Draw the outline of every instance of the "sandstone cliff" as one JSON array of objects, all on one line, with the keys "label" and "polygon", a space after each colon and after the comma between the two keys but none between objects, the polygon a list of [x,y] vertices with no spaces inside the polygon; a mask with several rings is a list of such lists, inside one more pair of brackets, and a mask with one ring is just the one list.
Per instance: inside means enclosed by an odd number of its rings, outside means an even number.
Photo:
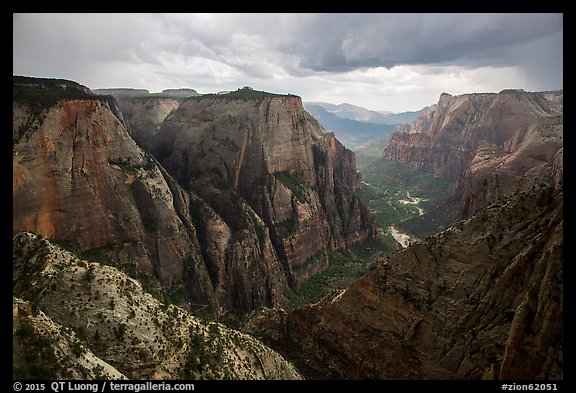
[{"label": "sandstone cliff", "polygon": [[185,98],[199,95],[194,89],[167,89],[159,93],[151,93],[147,90],[143,89],[120,89],[96,89],[92,91],[99,95],[109,95],[114,97],[123,116],[128,129],[131,135],[144,150],[150,151],[151,147],[151,138],[158,133],[160,126],[169,113],[176,109]]},{"label": "sandstone cliff", "polygon": [[527,92],[515,90],[505,90],[497,94],[469,94],[454,96],[445,93],[441,95],[437,104],[431,106],[409,126],[403,124],[391,137],[383,157],[432,174],[437,177],[455,182],[453,197],[456,202],[463,204],[463,215],[468,216],[501,196],[529,189],[533,185],[541,183],[556,185],[562,184],[563,113],[563,92]]},{"label": "sandstone cliff", "polygon": [[178,107],[183,98],[159,97],[153,97],[129,98],[125,97],[121,98],[117,98],[118,104],[127,123],[132,136],[144,150],[148,151],[152,148],[151,143],[151,138],[159,131],[160,127],[166,116]]},{"label": "sandstone cliff", "polygon": [[169,285],[182,277],[183,262],[189,255],[198,253],[193,247],[189,232],[179,218],[174,205],[174,197],[155,159],[140,149],[127,132],[122,117],[113,111],[107,98],[91,95],[78,99],[68,94],[75,86],[69,86],[61,91],[47,87],[35,87],[28,84],[20,88],[31,98],[39,91],[57,98],[51,103],[15,99],[13,105],[13,232],[27,230],[46,237],[77,242],[82,249],[116,246],[120,247],[119,257],[122,262],[136,264],[141,271],[156,274],[163,283]]},{"label": "sandstone cliff", "polygon": [[[371,217],[358,198],[357,191],[360,184],[353,153],[342,146],[331,133],[325,133],[319,123],[304,111],[300,97],[284,96],[243,89],[226,95],[210,95],[187,99],[165,119],[156,135],[152,136],[151,151],[174,178],[187,189],[201,196],[234,234],[244,235],[244,229],[252,222],[259,233],[269,233],[278,260],[289,284],[297,284],[327,266],[327,251],[342,248],[352,243],[375,236],[375,230]],[[225,266],[236,253],[224,252],[238,235],[233,236],[228,240],[220,235],[222,226],[218,225],[214,228],[204,223],[198,224],[205,229],[205,235],[219,240],[222,244],[219,255],[212,253],[210,258],[215,266]],[[272,253],[265,259],[275,264]],[[248,212],[248,216],[236,214],[239,210]],[[237,208],[244,200],[247,205],[242,209]],[[216,267],[213,271],[225,271],[220,267]]]},{"label": "sandstone cliff", "polygon": [[212,265],[204,259],[212,245],[201,242],[192,218],[198,216],[189,208],[202,206],[201,199],[182,189],[149,153],[144,152],[131,137],[113,98],[92,95],[86,88],[79,92],[75,83],[60,80],[60,85],[47,84],[46,80],[24,78],[15,88],[13,111],[13,232],[30,231],[52,239],[66,240],[77,245],[80,250],[101,249],[110,250],[110,258],[124,265],[135,267],[138,271],[155,276],[164,287],[184,287],[187,293],[186,300],[218,315],[228,310],[248,311],[266,305],[275,305],[285,284],[284,275],[266,268],[276,257],[266,258],[273,248],[265,230],[258,239],[253,231],[250,241],[259,247],[254,253],[245,252],[241,242],[236,243],[239,266],[226,268],[229,279],[218,286],[211,282]]},{"label": "sandstone cliff", "polygon": [[14,237],[13,244],[13,300],[13,377],[17,379],[41,378],[56,379],[122,379],[126,378],[151,379],[302,379],[297,370],[277,353],[252,337],[216,323],[200,321],[185,310],[159,301],[143,290],[141,284],[113,267],[83,260],[37,235],[23,232]]},{"label": "sandstone cliff", "polygon": [[[282,96],[264,100],[219,98],[207,111],[202,107],[215,99],[189,99],[180,104],[161,97],[149,98],[145,106],[140,97],[123,100],[120,107],[114,97],[93,95],[89,89],[70,81],[15,77],[13,111],[13,232],[30,231],[51,239],[67,240],[82,251],[105,250],[110,260],[156,277],[163,288],[184,289],[185,297],[179,300],[194,309],[204,309],[209,315],[240,314],[265,306],[277,306],[286,287],[298,283],[327,266],[327,251],[376,235],[371,219],[358,198],[359,176],[355,170],[354,156],[304,112],[299,98]],[[166,168],[134,141],[133,136],[140,143],[147,138]],[[123,112],[132,120],[131,136]]]},{"label": "sandstone cliff", "polygon": [[252,320],[248,329],[259,334],[274,347],[293,359],[307,378],[395,379],[563,379],[563,193],[561,189],[546,187],[520,193],[491,205],[445,231],[390,256],[384,265],[370,272],[337,295],[328,297],[317,303],[286,313],[281,311]]}]

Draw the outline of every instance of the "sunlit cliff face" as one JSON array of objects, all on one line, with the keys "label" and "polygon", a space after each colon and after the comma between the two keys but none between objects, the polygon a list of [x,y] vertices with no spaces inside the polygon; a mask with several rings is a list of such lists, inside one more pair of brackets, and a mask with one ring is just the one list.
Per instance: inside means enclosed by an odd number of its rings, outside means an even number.
[{"label": "sunlit cliff face", "polygon": [[463,215],[469,216],[482,207],[502,196],[529,189],[534,185],[542,183],[559,186],[562,182],[563,167],[559,162],[563,149],[563,92],[538,92],[532,93],[514,90],[506,90],[496,94],[469,94],[457,96],[442,95],[438,103],[430,107],[407,128],[403,127],[391,135],[389,143],[384,152],[384,158],[415,168],[439,178],[455,181],[454,198],[464,204]]},{"label": "sunlit cliff face", "polygon": [[[164,99],[148,99],[149,111],[134,111],[124,119],[114,100],[91,95],[84,99],[65,97],[37,113],[25,102],[14,102],[13,231],[32,231],[46,237],[72,242],[82,249],[108,249],[116,262],[129,265],[158,279],[163,287],[182,287],[187,299],[219,315],[231,310],[244,313],[260,307],[277,305],[286,287],[303,281],[327,267],[327,252],[375,236],[375,230],[369,214],[356,195],[359,182],[353,155],[304,111],[299,97],[287,96],[259,99],[188,99],[169,112]],[[145,151],[136,143],[144,136],[157,150]]]}]

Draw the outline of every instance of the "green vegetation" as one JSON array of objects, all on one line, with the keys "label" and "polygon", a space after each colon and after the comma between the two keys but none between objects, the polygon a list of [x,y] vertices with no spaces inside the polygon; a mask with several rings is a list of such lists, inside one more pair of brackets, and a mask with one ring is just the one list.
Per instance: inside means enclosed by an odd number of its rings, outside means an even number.
[{"label": "green vegetation", "polygon": [[386,135],[371,139],[370,142],[355,150],[354,151],[356,159],[356,164],[360,172],[365,167],[373,163],[378,160],[380,160],[383,154],[384,150],[388,144],[389,140],[389,135]]},{"label": "green vegetation", "polygon": [[[81,259],[91,262],[95,262],[119,268],[120,263],[119,260],[119,253],[121,249],[119,246],[110,245],[101,247],[82,250],[77,242],[74,242],[66,240],[51,239],[50,242],[65,250],[66,250],[77,256]],[[85,280],[90,280],[89,276],[85,276]],[[92,269],[90,266],[86,274],[89,275],[88,271]]]},{"label": "green vegetation", "polygon": [[35,78],[20,76],[13,76],[13,102],[18,102],[28,106],[37,111],[49,108],[57,104],[60,100],[67,99],[77,99],[100,100],[105,99],[105,97],[92,94],[79,84],[75,82],[62,79],[39,78]]},{"label": "green vegetation", "polygon": [[164,299],[168,299],[168,303],[176,305],[180,305],[186,301],[186,291],[183,283],[182,282],[174,284],[169,288],[163,288]]},{"label": "green vegetation", "polygon": [[107,89],[96,89],[92,91],[95,93],[101,95],[111,95],[118,98],[140,98],[147,97],[153,95],[146,89],[124,88],[111,88]]},{"label": "green vegetation", "polygon": [[359,193],[361,199],[369,208],[373,214],[376,223],[379,228],[387,228],[388,226],[397,224],[406,219],[417,216],[419,214],[418,210],[414,205],[404,204],[398,201],[406,195],[400,191],[396,191],[384,186],[375,186],[371,184],[364,187]]},{"label": "green vegetation", "polygon": [[27,120],[20,125],[17,132],[13,138],[13,144],[18,144],[25,134],[35,132],[44,120],[48,109],[54,106],[62,100],[69,99],[96,100],[107,101],[108,97],[94,95],[86,88],[75,82],[61,79],[35,78],[20,76],[13,76],[13,102],[27,106],[30,114]]},{"label": "green vegetation", "polygon": [[21,365],[17,366],[13,366],[13,379],[58,379],[58,372],[62,370],[54,353],[54,344],[51,339],[44,337],[37,333],[28,321],[22,320],[19,325],[14,334],[20,346],[27,349],[22,351],[23,357]]},{"label": "green vegetation", "polygon": [[297,275],[304,273],[309,270],[310,267],[315,266],[321,264],[323,259],[324,259],[328,256],[325,248],[318,251],[301,264],[293,266],[293,272]]},{"label": "green vegetation", "polygon": [[307,200],[305,186],[296,178],[295,178],[291,173],[284,171],[274,173],[274,177],[290,190],[293,195],[302,203],[305,203]]},{"label": "green vegetation", "polygon": [[221,378],[224,376],[219,374],[228,370],[224,369],[225,352],[224,341],[225,336],[218,324],[209,321],[207,332],[195,325],[189,325],[189,349],[182,372],[184,379],[197,379],[199,375],[204,375],[209,378]]},{"label": "green vegetation", "polygon": [[[293,289],[287,288],[284,292],[286,300],[281,306],[288,310],[307,304],[314,303],[332,292],[343,290],[353,281],[359,278],[380,264],[386,256],[397,250],[393,240],[389,238],[384,238],[379,240],[370,240],[356,244],[345,250],[330,252],[328,254],[329,265],[327,269],[313,276],[298,287]],[[316,255],[312,258],[317,258],[321,255]]]},{"label": "green vegetation", "polygon": [[295,234],[296,230],[296,225],[294,219],[291,218],[284,221],[277,223],[274,224],[275,228],[277,232],[278,236],[285,239],[290,237]]},{"label": "green vegetation", "polygon": [[[359,192],[360,199],[369,207],[375,218],[376,225],[383,230],[394,224],[400,230],[422,238],[432,235],[451,223],[456,217],[458,210],[458,206],[447,206],[446,202],[450,195],[454,183],[434,178],[433,176],[388,160],[378,159],[366,162],[359,169],[365,186]],[[421,201],[417,204],[403,203],[399,201],[412,199],[420,197]],[[424,214],[420,215],[419,207]]]},{"label": "green vegetation", "polygon": [[[109,245],[107,246],[82,250],[78,243],[72,242],[65,240],[59,240],[53,239],[51,242],[85,260],[111,266],[121,271],[137,281],[141,284],[144,291],[149,293],[164,304],[170,304],[182,299],[184,288],[181,282],[169,288],[162,288],[157,278],[151,274],[139,271],[134,263],[121,263],[119,255],[122,247]],[[84,279],[90,281],[90,266],[85,274]],[[113,298],[108,306],[112,309],[114,308]]]},{"label": "green vegetation", "polygon": [[193,89],[188,88],[176,89],[166,89],[158,93],[151,93],[146,89],[122,88],[112,88],[108,89],[96,89],[92,91],[96,94],[103,95],[110,95],[120,99],[135,98],[139,99],[168,98],[182,99],[200,95]]},{"label": "green vegetation", "polygon": [[124,171],[131,174],[136,174],[139,169],[142,169],[147,171],[155,169],[156,163],[154,159],[149,153],[145,153],[145,158],[143,162],[135,162],[129,158],[124,158],[120,157],[114,158],[109,158],[108,161],[109,164],[118,166]]},{"label": "green vegetation", "polygon": [[255,100],[261,100],[265,98],[285,97],[293,95],[288,94],[288,95],[272,93],[268,92],[255,90],[250,87],[246,86],[225,94],[207,94],[196,97],[199,99],[207,98],[228,99]]}]

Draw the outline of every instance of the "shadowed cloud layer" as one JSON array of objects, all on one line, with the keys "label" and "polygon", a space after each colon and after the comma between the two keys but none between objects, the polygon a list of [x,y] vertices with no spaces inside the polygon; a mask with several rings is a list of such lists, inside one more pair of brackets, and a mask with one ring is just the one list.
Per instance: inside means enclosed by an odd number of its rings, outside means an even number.
[{"label": "shadowed cloud layer", "polygon": [[159,91],[166,88],[190,87],[205,93],[251,85],[256,89],[294,93],[309,101],[349,102],[374,109],[403,110],[416,109],[434,103],[441,91],[457,94],[473,91],[498,91],[505,88],[523,88],[529,90],[562,89],[563,57],[563,14],[283,14],[13,14],[13,74],[71,79],[93,88],[114,87],[133,87]]}]

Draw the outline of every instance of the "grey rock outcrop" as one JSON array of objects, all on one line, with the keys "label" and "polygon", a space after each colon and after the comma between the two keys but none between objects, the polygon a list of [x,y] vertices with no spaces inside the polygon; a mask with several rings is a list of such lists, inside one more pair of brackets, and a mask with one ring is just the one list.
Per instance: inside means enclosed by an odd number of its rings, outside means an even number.
[{"label": "grey rock outcrop", "polygon": [[297,370],[280,355],[252,337],[213,322],[203,322],[181,308],[161,302],[143,289],[141,284],[114,267],[82,260],[73,254],[34,234],[23,232],[13,238],[13,291],[18,298],[13,299],[14,378],[42,377],[52,379],[99,379],[103,378],[172,379],[302,379]]},{"label": "grey rock outcrop", "polygon": [[274,95],[267,93],[251,92],[247,99],[242,91],[224,95],[201,96],[184,100],[178,108],[168,115],[153,139],[151,152],[183,187],[201,196],[234,232],[244,227],[238,214],[237,201],[242,198],[262,222],[271,239],[285,275],[290,284],[301,282],[327,266],[327,251],[342,248],[352,243],[376,236],[375,228],[371,217],[360,201],[356,192],[360,186],[360,177],[356,171],[353,153],[340,144],[332,133],[326,133],[315,119],[305,112],[300,97]]}]

